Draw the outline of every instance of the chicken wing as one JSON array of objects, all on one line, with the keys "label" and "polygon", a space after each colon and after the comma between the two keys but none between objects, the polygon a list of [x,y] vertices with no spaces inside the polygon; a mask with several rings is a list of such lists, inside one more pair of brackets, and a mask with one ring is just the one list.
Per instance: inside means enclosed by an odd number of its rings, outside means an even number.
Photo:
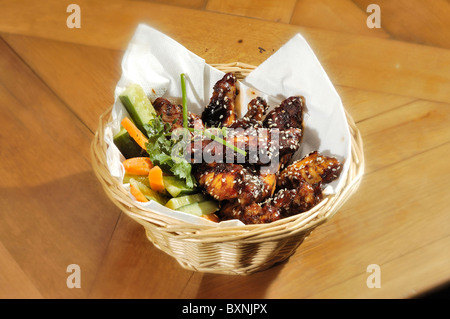
[{"label": "chicken wing", "polygon": [[260,97],[256,97],[250,101],[248,105],[246,114],[241,118],[234,121],[229,127],[232,128],[240,128],[247,129],[251,127],[257,128],[258,127],[262,127],[262,121],[268,107],[267,103],[264,99]]},{"label": "chicken wing", "polygon": [[206,107],[202,113],[201,118],[207,127],[219,127],[231,125],[236,119],[235,106],[235,99],[238,93],[236,85],[237,79],[233,73],[226,73],[221,80],[217,81],[213,88],[213,94],[208,105]]},{"label": "chicken wing", "polygon": [[276,175],[261,171],[259,167],[245,167],[239,164],[217,163],[202,163],[194,166],[193,173],[199,185],[205,193],[220,201],[227,200],[233,200],[242,205],[247,205],[253,202],[261,202],[273,195],[276,185]]},{"label": "chicken wing", "polygon": [[303,183],[296,189],[283,189],[278,191],[275,195],[264,202],[260,203],[254,202],[246,206],[234,201],[226,203],[220,210],[220,214],[224,220],[231,219],[238,219],[245,224],[254,224],[267,223],[307,211],[318,204],[322,199],[322,193],[319,187],[314,187],[307,183]]},{"label": "chicken wing", "polygon": [[290,151],[280,155],[279,161],[281,170],[291,161],[294,153],[298,150],[303,137],[303,116],[305,104],[305,100],[303,96],[291,96],[281,102],[279,106],[270,111],[266,116],[263,122],[263,126],[270,129],[275,128],[283,130],[294,128],[301,130],[302,133],[297,142],[298,147],[291,147]]},{"label": "chicken wing", "polygon": [[241,221],[245,224],[257,224],[270,223],[278,220],[282,218],[279,209],[273,206],[269,205],[262,205],[254,202],[247,206],[241,205],[235,202],[228,202],[223,206],[218,214],[221,220],[226,220],[237,219]]},{"label": "chicken wing", "polygon": [[320,183],[329,183],[338,178],[342,169],[342,166],[336,158],[322,155],[315,150],[303,158],[291,164],[280,172],[277,182],[277,187],[282,188],[297,188],[303,181],[312,185]]},{"label": "chicken wing", "polygon": [[298,128],[303,129],[303,113],[305,105],[305,100],[303,96],[292,96],[282,101],[280,105],[268,113],[263,122],[264,127],[271,128],[285,129],[294,128]]},{"label": "chicken wing", "polygon": [[220,212],[224,219],[232,219],[236,218],[247,224],[262,223],[270,222],[307,211],[317,205],[323,198],[322,189],[322,185],[333,181],[339,176],[341,169],[341,163],[335,158],[322,155],[315,151],[305,157],[301,160],[295,162],[280,172],[277,178],[277,190],[274,196],[269,198],[263,202],[256,201],[246,205],[237,201],[229,201],[222,207]]}]

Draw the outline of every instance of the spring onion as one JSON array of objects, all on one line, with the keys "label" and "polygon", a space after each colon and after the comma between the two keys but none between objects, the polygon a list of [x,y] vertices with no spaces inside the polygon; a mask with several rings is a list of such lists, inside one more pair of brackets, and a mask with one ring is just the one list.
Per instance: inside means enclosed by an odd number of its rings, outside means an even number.
[{"label": "spring onion", "polygon": [[186,85],[185,75],[183,72],[180,76],[181,80],[182,97],[182,101],[183,121],[183,127],[187,129],[188,127],[188,115],[187,104]]}]

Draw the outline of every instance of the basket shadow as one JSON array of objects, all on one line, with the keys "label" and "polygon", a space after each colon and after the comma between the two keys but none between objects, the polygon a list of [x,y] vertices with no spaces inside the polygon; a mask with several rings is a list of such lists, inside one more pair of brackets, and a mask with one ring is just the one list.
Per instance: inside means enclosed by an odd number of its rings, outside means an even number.
[{"label": "basket shadow", "polygon": [[260,271],[247,275],[230,275],[203,273],[197,290],[196,299],[263,299],[266,297],[266,293],[272,282],[276,279],[283,268],[289,260],[289,258],[277,263],[265,270]]}]

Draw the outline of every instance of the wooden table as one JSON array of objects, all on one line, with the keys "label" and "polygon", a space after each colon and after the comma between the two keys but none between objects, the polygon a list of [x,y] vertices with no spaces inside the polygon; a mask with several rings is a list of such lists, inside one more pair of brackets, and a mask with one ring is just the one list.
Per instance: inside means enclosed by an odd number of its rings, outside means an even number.
[{"label": "wooden table", "polygon": [[[242,1],[243,6],[231,1],[172,1],[171,6],[149,1],[72,1],[81,7],[81,28],[67,28],[68,1],[4,1],[0,2],[0,120],[1,126],[0,207],[0,298],[412,298],[450,282],[450,188],[448,178],[450,174],[450,59],[448,2],[439,1],[405,10],[397,3],[380,2],[383,29],[369,29],[366,24],[368,1],[343,1],[336,5],[329,1]],[[100,115],[113,101],[113,90],[121,74],[120,61],[137,24],[142,22],[159,29],[211,63],[239,61],[259,65],[297,32],[307,39],[342,98],[344,105],[355,120],[363,136],[366,165],[365,174],[359,190],[330,221],[317,229],[287,262],[249,276],[229,276],[198,273],[185,270],[173,259],[153,246],[146,238],[141,226],[122,213],[108,199],[92,171],[89,149]],[[67,288],[67,266],[78,264],[81,272],[81,288]],[[368,288],[368,265],[380,266],[381,288]],[[421,12],[413,27],[406,27],[401,16]],[[427,16],[442,15],[437,19],[424,27]]]}]

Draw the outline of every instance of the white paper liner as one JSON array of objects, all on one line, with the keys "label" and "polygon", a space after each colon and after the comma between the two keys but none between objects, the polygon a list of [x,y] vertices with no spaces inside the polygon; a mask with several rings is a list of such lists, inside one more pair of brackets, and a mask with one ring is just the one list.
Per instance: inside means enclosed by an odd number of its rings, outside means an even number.
[{"label": "white paper liner", "polygon": [[[324,194],[335,194],[341,187],[349,168],[351,153],[351,143],[350,134],[342,102],[334,87],[307,42],[301,35],[297,34],[238,84],[240,94],[238,103],[241,107],[238,111],[238,117],[246,113],[246,106],[255,95],[263,97],[271,108],[278,106],[281,101],[290,96],[303,95],[306,101],[305,127],[302,147],[295,155],[296,160],[315,150],[325,155],[334,156],[344,163],[340,177],[325,188]],[[152,101],[158,97],[163,97],[176,101],[181,101],[180,73],[186,74],[187,104],[191,112],[200,115],[212,95],[214,84],[223,77],[224,73],[205,63],[203,59],[188,50],[180,44],[162,33],[144,24],[140,24],[130,42],[122,60],[122,75],[115,89],[115,101],[112,111],[112,120],[105,128],[105,141],[108,145],[106,154],[108,166],[111,174],[122,182],[124,174],[123,157],[113,142],[113,135],[119,131],[121,119],[128,114],[118,98],[119,94],[132,83],[140,84]],[[215,223],[200,217],[169,209],[154,201],[143,203],[136,203],[152,211],[181,220],[188,223],[226,227],[244,224],[236,220]],[[130,185],[124,184],[127,189]]]}]

